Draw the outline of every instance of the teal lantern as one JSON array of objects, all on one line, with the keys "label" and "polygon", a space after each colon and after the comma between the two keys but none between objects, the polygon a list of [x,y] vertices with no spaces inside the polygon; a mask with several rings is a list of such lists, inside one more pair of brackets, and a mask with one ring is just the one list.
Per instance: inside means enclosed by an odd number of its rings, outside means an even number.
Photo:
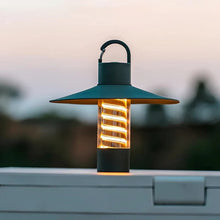
[{"label": "teal lantern", "polygon": [[[98,104],[98,123],[97,146],[97,168],[98,172],[129,172],[130,162],[130,104],[176,104],[180,102],[178,100],[160,96],[135,87],[131,85],[131,57],[129,48],[124,42],[117,40],[109,40],[101,46],[101,54],[98,63],[98,84],[92,88],[73,94],[60,98],[49,101],[55,103],[80,104]],[[127,63],[116,62],[102,63],[102,57],[107,46],[112,44],[119,44],[124,47],[127,53]]]}]

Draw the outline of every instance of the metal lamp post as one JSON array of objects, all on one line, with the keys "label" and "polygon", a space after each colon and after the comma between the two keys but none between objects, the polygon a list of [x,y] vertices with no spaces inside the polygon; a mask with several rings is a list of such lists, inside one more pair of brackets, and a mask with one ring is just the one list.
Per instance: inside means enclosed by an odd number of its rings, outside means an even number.
[{"label": "metal lamp post", "polygon": [[[180,102],[178,100],[164,97],[142,90],[131,85],[131,74],[130,70],[131,62],[131,57],[129,48],[124,42],[117,40],[109,40],[101,46],[101,54],[98,63],[98,85],[84,91],[60,98],[52,100],[49,102],[57,103],[80,104],[98,104],[98,124],[97,147],[97,172],[129,172],[130,160],[130,104],[175,104]],[[127,63],[116,62],[102,63],[102,57],[105,51],[105,48],[112,44],[119,44],[124,47],[127,53]]]}]

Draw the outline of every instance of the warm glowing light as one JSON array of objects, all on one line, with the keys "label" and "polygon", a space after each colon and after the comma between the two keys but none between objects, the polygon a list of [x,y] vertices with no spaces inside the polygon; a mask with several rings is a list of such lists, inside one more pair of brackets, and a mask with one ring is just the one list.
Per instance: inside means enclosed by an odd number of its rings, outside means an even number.
[{"label": "warm glowing light", "polygon": [[96,174],[100,175],[113,176],[128,176],[133,175],[131,173],[123,172],[100,172]]},{"label": "warm glowing light", "polygon": [[129,119],[130,111],[130,100],[124,99],[102,99],[104,100],[99,100],[98,107],[99,107],[98,120],[98,148],[102,148],[105,149],[110,148],[115,149],[126,148],[130,148],[130,123]]},{"label": "warm glowing light", "polygon": [[101,145],[100,148],[106,148],[106,149],[111,147],[107,146]]},{"label": "warm glowing light", "polygon": [[120,149],[122,147],[111,147],[103,145],[102,145],[98,148],[106,149],[110,149],[108,148],[115,149]]},{"label": "warm glowing light", "polygon": [[126,112],[127,110],[125,107],[117,105],[107,104],[103,103],[102,106],[104,108],[112,110],[116,110]]},{"label": "warm glowing light", "polygon": [[102,124],[101,127],[103,130],[114,131],[123,133],[127,133],[127,130],[125,128],[117,126],[105,125]]},{"label": "warm glowing light", "polygon": [[128,101],[126,100],[128,99],[114,99],[121,102],[123,102],[123,104]]},{"label": "warm glowing light", "polygon": [[119,121],[127,123],[125,122],[127,122],[126,118],[118,116],[115,116],[107,114],[103,114],[100,116],[104,119],[105,119],[109,120],[107,119],[112,120]]},{"label": "warm glowing light", "polygon": [[101,134],[101,139],[106,141],[110,141],[114,142],[125,143],[123,144],[127,143],[127,140],[123,138],[115,137],[108,136],[102,135]]}]

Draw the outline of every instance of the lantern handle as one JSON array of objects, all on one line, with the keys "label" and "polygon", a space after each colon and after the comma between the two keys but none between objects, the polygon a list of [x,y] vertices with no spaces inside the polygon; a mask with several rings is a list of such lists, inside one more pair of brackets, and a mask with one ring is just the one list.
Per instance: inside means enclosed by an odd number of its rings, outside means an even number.
[{"label": "lantern handle", "polygon": [[105,51],[105,48],[110,45],[113,44],[119,44],[124,47],[127,53],[127,63],[130,63],[131,61],[131,56],[129,47],[122,41],[118,40],[110,40],[106,42],[101,46],[100,50],[102,51],[100,55],[99,62],[100,63],[102,63],[102,57]]}]

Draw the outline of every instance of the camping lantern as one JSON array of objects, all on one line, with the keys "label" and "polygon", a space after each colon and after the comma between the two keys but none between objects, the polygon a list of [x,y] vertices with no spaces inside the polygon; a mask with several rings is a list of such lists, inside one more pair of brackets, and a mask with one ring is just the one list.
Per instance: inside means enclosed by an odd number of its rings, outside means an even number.
[{"label": "camping lantern", "polygon": [[[130,104],[175,104],[180,102],[178,100],[164,97],[136,88],[131,85],[130,61],[131,59],[129,47],[124,42],[117,40],[109,40],[101,46],[101,53],[98,66],[98,85],[84,91],[50,101],[54,103],[85,104],[98,104],[98,123],[97,146],[97,172],[129,172],[130,160]],[[105,51],[105,48],[112,44],[119,44],[124,47],[127,53],[127,63],[116,62],[102,63],[102,57]]]}]

